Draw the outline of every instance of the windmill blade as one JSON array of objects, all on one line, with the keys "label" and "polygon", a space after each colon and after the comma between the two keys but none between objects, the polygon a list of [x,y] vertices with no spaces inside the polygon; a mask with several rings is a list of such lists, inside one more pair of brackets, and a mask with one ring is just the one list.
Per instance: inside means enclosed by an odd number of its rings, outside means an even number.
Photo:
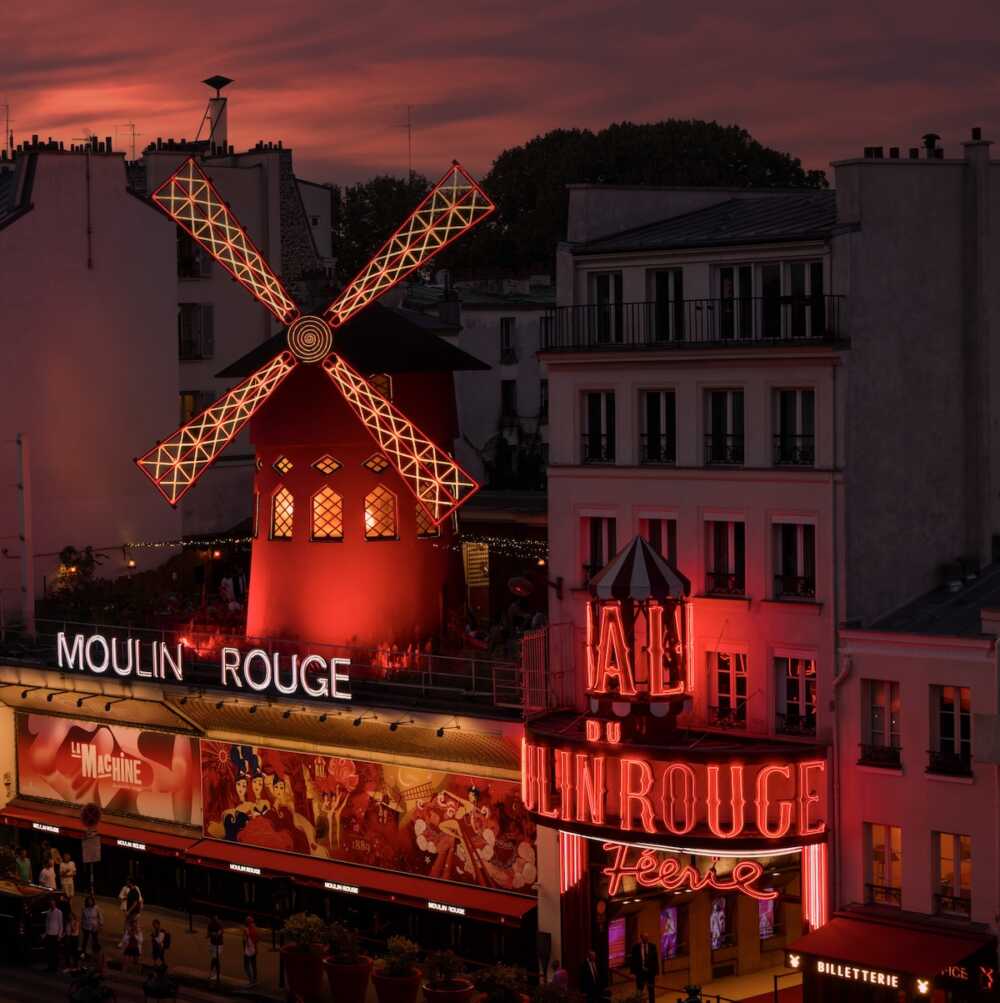
[{"label": "windmill blade", "polygon": [[283,351],[172,434],[135,461],[170,504],[176,504],[296,366],[298,361],[290,351]]},{"label": "windmill blade", "polygon": [[152,194],[152,201],[169,216],[284,324],[290,323],[299,312],[280,279],[272,270],[245,230],[227,206],[212,182],[193,158],[189,158]]},{"label": "windmill blade", "polygon": [[335,330],[363,307],[425,263],[439,251],[488,216],[496,207],[470,175],[456,162],[358,275],[347,285],[325,310],[323,316]]},{"label": "windmill blade", "polygon": [[439,524],[481,487],[452,457],[439,448],[382,395],[362,376],[334,352],[321,363],[324,369],[434,524]]}]

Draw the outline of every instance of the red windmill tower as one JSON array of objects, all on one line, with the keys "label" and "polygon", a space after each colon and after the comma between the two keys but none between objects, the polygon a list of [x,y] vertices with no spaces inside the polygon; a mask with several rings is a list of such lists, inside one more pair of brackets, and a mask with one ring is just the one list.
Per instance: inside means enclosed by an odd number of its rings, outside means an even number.
[{"label": "red windmill tower", "polygon": [[451,516],[480,486],[437,442],[447,442],[457,433],[452,372],[477,361],[373,301],[494,210],[491,200],[456,162],[362,270],[319,314],[303,314],[193,157],[155,191],[151,199],[287,327],[281,334],[245,358],[257,363],[241,382],[136,461],[168,502],[175,505],[248,423],[256,451],[254,537],[247,630],[249,636],[366,644],[415,641],[437,631],[443,614],[442,594],[456,558],[448,546]]}]

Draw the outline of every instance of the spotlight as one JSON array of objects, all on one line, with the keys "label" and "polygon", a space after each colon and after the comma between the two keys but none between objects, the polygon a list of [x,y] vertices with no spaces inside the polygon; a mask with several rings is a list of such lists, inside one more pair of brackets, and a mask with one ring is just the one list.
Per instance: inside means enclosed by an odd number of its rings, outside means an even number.
[{"label": "spotlight", "polygon": [[360,727],[363,721],[363,717],[358,717],[353,720],[353,727]]},{"label": "spotlight", "polygon": [[46,701],[50,703],[53,701],[54,697],[64,691],[53,691],[48,693],[46,697]]},{"label": "spotlight", "polygon": [[179,704],[181,705],[185,705],[188,701],[190,696],[186,695],[179,700]]},{"label": "spotlight", "polygon": [[408,719],[401,719],[393,721],[389,725],[389,730],[393,732],[397,731],[399,726],[401,725],[414,723],[414,719],[410,718]]},{"label": "spotlight", "polygon": [[328,713],[324,713],[320,715],[318,719],[320,723],[322,723],[326,721],[328,717]]},{"label": "spotlight", "polygon": [[445,731],[445,727],[439,727],[436,731],[436,736],[440,738],[444,737]]},{"label": "spotlight", "polygon": [[249,713],[253,715],[257,713],[258,708],[258,704],[252,704],[249,709]]},{"label": "spotlight", "polygon": [[457,722],[453,720],[453,723],[448,725],[439,727],[435,733],[438,738],[443,738],[446,731],[453,730],[460,730],[460,726]]},{"label": "spotlight", "polygon": [[282,713],[282,718],[286,720],[290,718],[292,711],[291,709],[287,709]]},{"label": "spotlight", "polygon": [[134,558],[129,558],[126,563],[129,569],[134,569],[136,566],[136,562]]}]

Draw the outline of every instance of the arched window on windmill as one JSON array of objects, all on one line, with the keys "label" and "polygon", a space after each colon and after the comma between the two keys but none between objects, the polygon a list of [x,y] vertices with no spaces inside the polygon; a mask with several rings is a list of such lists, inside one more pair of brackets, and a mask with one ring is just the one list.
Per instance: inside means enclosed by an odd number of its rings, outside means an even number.
[{"label": "arched window on windmill", "polygon": [[269,536],[271,540],[291,540],[293,535],[294,513],[294,499],[292,494],[286,487],[279,487],[277,491],[272,495]]},{"label": "arched window on windmill", "polygon": [[311,497],[311,533],[310,537],[313,542],[343,542],[343,501],[340,495],[331,488],[327,486],[322,488]]},{"label": "arched window on windmill", "polygon": [[397,503],[395,494],[381,485],[377,485],[365,498],[365,539],[370,541],[375,540],[394,540],[398,537],[397,522]]},{"label": "arched window on windmill", "polygon": [[424,507],[418,504],[416,508],[417,539],[425,539],[436,538],[440,536],[440,527],[434,524],[424,508]]}]

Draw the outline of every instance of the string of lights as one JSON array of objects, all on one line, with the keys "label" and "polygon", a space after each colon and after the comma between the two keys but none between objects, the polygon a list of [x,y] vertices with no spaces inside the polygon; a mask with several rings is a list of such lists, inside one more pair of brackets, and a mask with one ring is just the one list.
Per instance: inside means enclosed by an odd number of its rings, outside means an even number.
[{"label": "string of lights", "polygon": [[209,547],[250,544],[253,540],[253,536],[224,536],[214,538],[182,539],[155,541],[144,540],[140,541],[129,541],[123,545],[126,550],[149,549],[182,549],[186,547]]},{"label": "string of lights", "polygon": [[522,539],[483,534],[466,534],[462,533],[451,543],[435,543],[434,546],[444,549],[460,551],[463,544],[478,544],[487,546],[492,554],[515,557],[531,560],[548,560],[548,545],[545,540],[533,539]]}]

